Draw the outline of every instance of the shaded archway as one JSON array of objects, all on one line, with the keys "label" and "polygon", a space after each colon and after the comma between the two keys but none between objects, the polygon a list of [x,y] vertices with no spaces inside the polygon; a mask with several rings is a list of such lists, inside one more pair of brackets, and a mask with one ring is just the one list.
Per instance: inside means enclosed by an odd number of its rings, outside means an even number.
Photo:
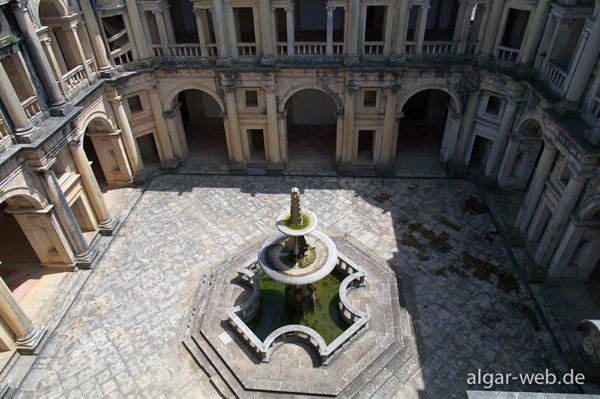
[{"label": "shaded archway", "polygon": [[[542,128],[540,124],[537,120],[532,118],[525,121],[518,127],[514,135],[510,137],[505,154],[506,165],[502,163],[498,180],[500,185],[513,188],[526,189],[530,184],[541,155],[543,144],[542,137]],[[506,174],[509,169],[511,171]]]},{"label": "shaded archway", "polygon": [[[12,195],[14,191],[0,201],[0,243],[0,277],[12,293],[13,297],[29,318],[40,324],[44,324],[51,315],[50,310],[60,291],[61,282],[68,273],[61,273],[51,268],[73,270],[73,255],[54,215],[51,207],[42,205],[33,197],[23,194]],[[15,342],[15,333],[7,323],[0,323],[0,351],[13,350]],[[0,367],[4,366],[5,357],[0,355]]]},{"label": "shaded archway", "polygon": [[229,153],[222,112],[222,107],[212,95],[202,90],[196,89],[189,89],[179,92],[176,96],[174,102],[180,104],[179,109],[182,126],[189,151],[186,163],[201,166],[211,165],[222,166],[229,164]]},{"label": "shaded archway", "polygon": [[326,167],[335,169],[337,145],[337,122],[336,103],[328,94],[320,90],[311,88],[297,91],[291,95],[285,104],[285,111],[287,115],[287,138],[288,168],[301,167],[317,168]]},{"label": "shaded archway", "polygon": [[398,170],[423,174],[438,174],[443,173],[442,165],[439,154],[444,134],[448,112],[448,105],[452,100],[451,96],[443,90],[437,89],[427,89],[413,94],[404,104],[402,108],[403,116],[399,123],[398,137],[396,147],[395,165]]}]

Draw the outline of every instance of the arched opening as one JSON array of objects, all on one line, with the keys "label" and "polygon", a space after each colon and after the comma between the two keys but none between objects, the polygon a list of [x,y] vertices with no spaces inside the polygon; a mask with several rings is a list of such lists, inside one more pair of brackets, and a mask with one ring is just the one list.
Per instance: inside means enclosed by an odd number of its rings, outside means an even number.
[{"label": "arched opening", "polygon": [[84,151],[86,154],[90,163],[92,170],[101,189],[103,192],[107,187],[107,180],[103,170],[101,164],[98,154],[91,139],[89,135],[85,135],[84,140]]},{"label": "arched opening", "polygon": [[181,92],[177,95],[177,100],[181,105],[179,108],[184,131],[189,150],[189,154],[186,163],[198,165],[214,165],[219,167],[223,167],[229,164],[228,150],[223,119],[221,115],[222,111],[221,107],[217,101],[209,94],[201,90],[193,89],[189,89]]},{"label": "arched opening", "polygon": [[537,120],[531,119],[524,123],[517,132],[517,137],[520,141],[516,158],[512,168],[511,174],[509,179],[515,188],[525,188],[529,186],[540,158],[543,146],[541,140],[542,128]]},{"label": "arched opening", "polygon": [[445,128],[448,111],[448,105],[452,100],[449,94],[439,89],[428,89],[414,94],[404,105],[402,110],[403,116],[399,124],[398,138],[396,148],[396,154],[395,165],[398,170],[413,170],[420,173],[438,173],[443,171],[439,155]]},{"label": "arched opening", "polygon": [[287,102],[285,107],[287,114],[287,125],[288,167],[335,167],[336,159],[336,105],[333,99],[325,92],[315,89],[303,89],[293,94]]},{"label": "arched opening", "polygon": [[[60,292],[61,281],[70,273],[56,271],[41,266],[67,267],[70,263],[68,251],[61,243],[57,233],[52,227],[50,212],[45,214],[31,199],[24,196],[18,195],[10,198],[0,204],[0,262],[0,277],[10,290],[14,298],[26,313],[29,318],[40,324],[45,324],[51,315],[50,310]],[[14,351],[15,334],[4,320],[0,318],[0,369],[11,358],[7,351]]]},{"label": "arched opening", "polygon": [[[60,83],[63,91],[68,92],[74,89],[87,79],[84,63],[90,66],[94,63],[88,36],[83,26],[70,16],[65,15],[66,11],[60,5],[51,0],[42,0],[39,5],[39,16],[41,25],[48,27],[47,34],[50,40],[50,49],[44,48],[47,57],[53,70],[55,77]],[[77,23],[75,30],[68,29],[64,29],[65,20],[72,24]]]}]

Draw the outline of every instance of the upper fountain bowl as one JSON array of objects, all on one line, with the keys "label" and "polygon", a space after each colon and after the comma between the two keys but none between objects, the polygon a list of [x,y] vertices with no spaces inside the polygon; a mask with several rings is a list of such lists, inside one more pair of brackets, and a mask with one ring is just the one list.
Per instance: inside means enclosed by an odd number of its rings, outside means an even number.
[{"label": "upper fountain bowl", "polygon": [[315,214],[307,210],[303,210],[301,214],[302,214],[302,223],[299,227],[295,227],[291,225],[291,214],[288,210],[283,212],[277,217],[276,225],[279,231],[284,234],[290,236],[302,236],[306,235],[310,233],[316,228],[317,224],[317,218]]}]

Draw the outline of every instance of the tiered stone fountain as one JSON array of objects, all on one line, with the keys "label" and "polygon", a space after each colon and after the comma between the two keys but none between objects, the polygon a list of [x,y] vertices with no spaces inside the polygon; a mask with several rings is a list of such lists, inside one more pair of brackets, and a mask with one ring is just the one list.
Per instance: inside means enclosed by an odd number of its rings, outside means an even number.
[{"label": "tiered stone fountain", "polygon": [[285,291],[285,301],[287,309],[295,316],[302,317],[306,310],[314,308],[315,290],[313,283],[324,278],[332,272],[337,262],[337,249],[331,239],[323,233],[315,230],[317,223],[317,217],[311,212],[307,210],[302,210],[298,188],[292,188],[290,211],[281,213],[277,219],[276,225],[281,233],[270,236],[262,245],[259,252],[259,263],[264,272],[274,280],[286,284]]},{"label": "tiered stone fountain", "polygon": [[348,236],[338,235],[331,238],[317,229],[317,216],[301,207],[299,189],[293,188],[291,195],[291,207],[276,218],[277,233],[210,268],[201,279],[184,342],[186,348],[224,397],[255,398],[264,395],[275,398],[310,395],[315,398],[352,397],[360,392],[376,392],[390,378],[402,380],[415,369],[417,356],[410,328],[411,301],[399,285],[407,286],[401,271],[393,271],[387,263]]}]

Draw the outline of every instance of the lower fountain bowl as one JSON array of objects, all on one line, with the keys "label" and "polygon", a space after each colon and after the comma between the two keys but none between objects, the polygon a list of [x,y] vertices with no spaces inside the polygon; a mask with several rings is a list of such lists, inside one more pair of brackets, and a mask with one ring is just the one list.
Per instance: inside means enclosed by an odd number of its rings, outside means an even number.
[{"label": "lower fountain bowl", "polygon": [[312,263],[303,267],[296,267],[280,261],[277,255],[288,236],[282,233],[276,234],[269,237],[264,241],[259,251],[259,264],[267,275],[277,281],[292,285],[305,285],[320,280],[332,272],[336,264],[338,255],[336,246],[328,236],[321,232],[316,230],[305,237],[309,245],[314,247],[316,257]]}]

